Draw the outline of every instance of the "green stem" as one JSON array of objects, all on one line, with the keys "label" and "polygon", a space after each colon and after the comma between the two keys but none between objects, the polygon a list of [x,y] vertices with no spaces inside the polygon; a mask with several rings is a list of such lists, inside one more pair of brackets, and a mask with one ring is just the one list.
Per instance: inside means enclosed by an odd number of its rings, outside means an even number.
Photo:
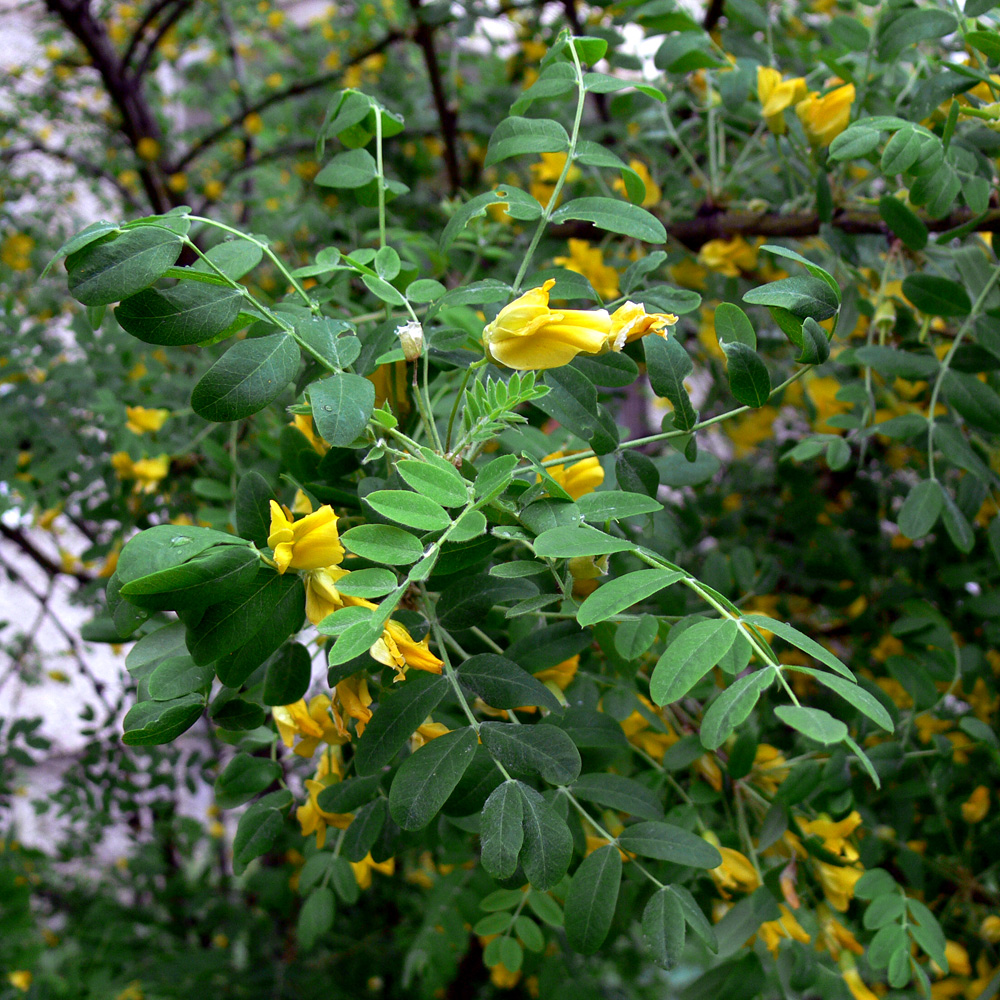
[{"label": "green stem", "polygon": [[375,108],[376,136],[376,157],[378,177],[378,206],[379,240],[380,248],[386,245],[385,191],[383,157],[382,126],[380,109]]}]

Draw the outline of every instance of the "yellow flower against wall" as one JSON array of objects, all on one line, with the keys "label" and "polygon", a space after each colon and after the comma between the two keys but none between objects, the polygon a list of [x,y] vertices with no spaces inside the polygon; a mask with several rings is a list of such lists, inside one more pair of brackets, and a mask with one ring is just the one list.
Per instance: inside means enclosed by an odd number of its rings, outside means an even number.
[{"label": "yellow flower against wall", "polygon": [[749,243],[741,235],[728,240],[720,239],[709,240],[701,248],[698,255],[698,263],[709,269],[730,277],[738,277],[743,271],[752,271],[757,265],[757,247]]},{"label": "yellow flower against wall", "polygon": [[587,240],[571,238],[568,241],[569,255],[554,257],[554,263],[570,271],[583,275],[591,284],[602,300],[618,298],[619,293],[619,279],[617,271],[611,266],[604,263],[602,250],[598,247],[593,247]]},{"label": "yellow flower against wall", "polygon": [[758,97],[762,106],[761,113],[764,118],[768,128],[774,135],[784,135],[786,127],[783,113],[786,109],[793,106],[807,96],[807,86],[804,78],[800,77],[783,81],[780,71],[759,65],[757,73],[757,87]]},{"label": "yellow flower against wall", "polygon": [[126,406],[126,428],[134,434],[141,435],[147,432],[155,432],[160,430],[170,415],[170,411],[166,409],[149,409],[139,406]]},{"label": "yellow flower against wall", "polygon": [[854,84],[848,84],[833,90],[821,97],[815,92],[811,92],[798,103],[795,109],[811,145],[815,147],[827,146],[837,136],[846,129],[850,119],[851,108],[856,96]]},{"label": "yellow flower against wall", "polygon": [[[629,164],[630,168],[638,174],[645,187],[645,195],[640,204],[644,208],[650,208],[660,203],[662,196],[662,191],[660,187],[653,179],[646,164],[637,159],[631,158]],[[612,188],[624,197],[627,196],[625,181],[620,177],[613,182]]]},{"label": "yellow flower against wall", "polygon": [[549,307],[549,292],[556,282],[551,278],[543,286],[529,290],[503,308],[495,319],[484,328],[483,341],[487,356],[499,365],[519,370],[539,370],[564,366],[580,353],[597,354],[604,350],[611,330],[611,318],[606,310],[554,310]]},{"label": "yellow flower against wall", "polygon": [[[593,491],[604,482],[604,471],[597,456],[592,456],[566,466],[561,464],[549,467],[545,471],[575,500]],[[542,459],[542,463],[558,458],[571,457],[573,453],[566,454],[560,450],[547,455]],[[539,482],[541,477],[537,476]]]},{"label": "yellow flower against wall", "polygon": [[[565,166],[567,157],[565,153],[540,153],[541,162],[530,165],[531,179],[529,190],[532,196],[544,206],[547,206],[557,182]],[[580,178],[581,172],[575,164],[570,166],[564,183],[570,183]]]}]

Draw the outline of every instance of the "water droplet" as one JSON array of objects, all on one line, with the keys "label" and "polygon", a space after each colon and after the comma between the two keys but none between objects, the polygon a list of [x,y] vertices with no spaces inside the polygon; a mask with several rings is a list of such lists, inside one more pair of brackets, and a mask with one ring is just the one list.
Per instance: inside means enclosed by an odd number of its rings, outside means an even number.
[{"label": "water droplet", "polygon": [[171,540],[170,544],[173,546],[180,546],[190,544],[193,540],[193,538],[189,536],[174,536]]},{"label": "water droplet", "polygon": [[322,407],[325,412],[331,412],[334,410],[333,409],[332,405],[327,404]]}]

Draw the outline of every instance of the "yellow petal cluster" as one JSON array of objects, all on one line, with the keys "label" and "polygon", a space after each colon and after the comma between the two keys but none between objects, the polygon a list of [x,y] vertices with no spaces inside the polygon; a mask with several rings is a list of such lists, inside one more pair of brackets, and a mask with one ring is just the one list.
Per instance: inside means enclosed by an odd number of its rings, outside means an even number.
[{"label": "yellow petal cluster", "polygon": [[134,434],[140,435],[148,431],[153,432],[159,431],[170,415],[170,411],[166,409],[149,409],[139,406],[127,406],[126,411],[126,428]]},{"label": "yellow petal cluster", "polygon": [[587,240],[572,238],[568,239],[569,256],[554,257],[554,263],[576,273],[583,275],[603,300],[618,298],[619,290],[618,272],[612,267],[604,263],[602,250],[598,247],[593,247]]},{"label": "yellow petal cluster", "polygon": [[780,915],[779,919],[763,923],[758,930],[758,936],[772,954],[777,956],[782,938],[793,939],[803,943],[809,943],[811,938],[792,913],[784,904],[779,904]]},{"label": "yellow petal cluster", "polygon": [[394,875],[395,863],[394,858],[389,858],[382,862],[375,862],[369,852],[365,858],[358,862],[350,862],[359,888],[363,890],[370,887],[372,880],[372,872],[376,871],[389,876]]},{"label": "yellow petal cluster", "polygon": [[[566,153],[556,152],[540,153],[541,162],[530,165],[531,181],[529,188],[530,193],[538,202],[544,206],[548,204],[555,186],[565,166],[566,160]],[[581,172],[577,166],[571,165],[566,177],[566,182],[573,182],[581,176]]]},{"label": "yellow petal cluster", "polygon": [[961,811],[964,821],[970,824],[982,821],[988,813],[990,805],[990,798],[988,786],[980,785],[975,789],[967,800],[961,804]]},{"label": "yellow petal cluster", "polygon": [[151,493],[155,491],[159,483],[168,475],[170,466],[170,457],[166,454],[162,454],[154,458],[144,458],[138,461],[133,461],[130,455],[125,450],[111,455],[111,463],[120,479],[135,479],[135,492]]},{"label": "yellow petal cluster", "polygon": [[797,104],[795,109],[810,142],[813,147],[827,146],[837,136],[846,129],[850,119],[851,108],[856,96],[854,84],[847,84],[836,89],[821,97],[815,92],[811,92]]},{"label": "yellow petal cluster", "polygon": [[419,642],[415,641],[403,625],[390,619],[386,624],[381,638],[371,647],[370,652],[373,658],[384,665],[393,667],[397,672],[396,681],[404,679],[404,667],[408,666],[433,673],[441,673],[443,662],[429,651],[429,635]]},{"label": "yellow petal cluster", "polygon": [[[547,467],[546,472],[575,500],[594,490],[604,482],[604,471],[597,457],[592,456],[567,466],[561,465]],[[556,451],[544,457],[543,463],[553,459],[571,457],[572,453],[568,456],[563,451]]]},{"label": "yellow petal cluster", "polygon": [[[307,758],[312,756],[321,741],[333,746],[346,742],[349,737],[339,717],[335,720],[331,712],[333,703],[327,695],[317,695],[307,704],[304,699],[286,706],[273,706],[272,713],[281,739],[288,748],[294,747],[294,754]],[[296,746],[296,736],[299,740]]]},{"label": "yellow petal cluster", "polygon": [[350,824],[354,814],[337,814],[324,811],[318,806],[318,796],[323,790],[341,779],[339,760],[329,752],[322,755],[315,777],[304,782],[309,797],[307,802],[296,809],[296,817],[300,825],[303,836],[308,836],[315,833],[317,849],[322,849],[325,842],[327,828],[331,826],[337,829],[346,829]]},{"label": "yellow petal cluster", "polygon": [[615,351],[621,351],[627,343],[633,342],[649,333],[665,336],[665,329],[676,324],[679,318],[674,314],[660,313],[646,314],[644,305],[627,301],[611,315],[611,330],[608,340],[608,347]]},{"label": "yellow petal cluster", "polygon": [[344,557],[344,549],[340,542],[337,527],[337,516],[329,505],[323,505],[316,511],[296,520],[287,508],[281,508],[273,499],[270,503],[271,523],[267,543],[273,550],[275,564],[282,575],[287,569],[314,570],[340,564]]},{"label": "yellow petal cluster", "polygon": [[786,128],[783,113],[787,108],[795,105],[808,95],[805,79],[800,77],[783,81],[780,71],[771,68],[759,66],[757,76],[757,84],[758,96],[762,106],[762,113],[768,128],[773,134],[780,135],[785,134]]},{"label": "yellow petal cluster", "polygon": [[738,277],[742,271],[752,271],[757,265],[757,249],[742,237],[737,236],[729,240],[717,239],[706,242],[699,251],[698,260],[703,266],[729,277]]}]

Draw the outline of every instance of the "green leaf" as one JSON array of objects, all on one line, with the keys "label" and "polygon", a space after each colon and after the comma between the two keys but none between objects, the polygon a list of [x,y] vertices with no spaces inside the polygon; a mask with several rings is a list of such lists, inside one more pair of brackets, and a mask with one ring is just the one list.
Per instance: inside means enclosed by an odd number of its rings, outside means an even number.
[{"label": "green leaf", "polygon": [[924,140],[921,134],[915,128],[910,127],[901,129],[892,136],[887,143],[881,157],[881,168],[884,175],[892,175],[905,173],[920,158]]},{"label": "green leaf", "polygon": [[60,246],[41,273],[40,278],[44,278],[56,261],[62,257],[67,256],[95,242],[112,233],[122,232],[116,224],[102,220],[89,225],[74,235]]},{"label": "green leaf", "polygon": [[305,900],[299,913],[297,924],[297,934],[298,942],[303,951],[311,950],[319,938],[329,932],[333,925],[335,909],[335,899],[333,891],[324,885],[313,891]]},{"label": "green leaf", "polygon": [[458,674],[460,682],[494,709],[511,709],[523,706],[542,706],[557,712],[561,710],[561,705],[553,693],[542,683],[511,660],[499,655],[485,653],[472,656],[459,665]]},{"label": "green leaf", "polygon": [[450,543],[459,543],[469,541],[484,534],[488,525],[485,515],[480,510],[468,509],[458,517],[448,537]]},{"label": "green leaf", "polygon": [[366,599],[385,596],[396,588],[398,582],[395,573],[388,570],[377,568],[370,568],[351,572],[337,581],[338,592],[347,596],[360,597]]},{"label": "green leaf", "polygon": [[164,744],[171,742],[193,725],[201,715],[204,708],[204,699],[195,693],[170,701],[140,701],[131,708],[123,720],[123,743],[131,746]]},{"label": "green leaf", "polygon": [[652,820],[661,820],[663,816],[663,808],[657,795],[647,787],[632,779],[615,774],[599,772],[590,774],[583,774],[573,783],[572,790],[576,797],[585,801],[595,802],[604,807],[626,812],[641,819]]},{"label": "green leaf", "polygon": [[[475,197],[457,211],[448,222],[441,236],[440,245],[442,251],[447,250],[458,235],[473,218],[485,215],[488,207],[492,205],[502,205],[510,216],[520,221],[533,221],[541,216],[543,208],[533,196],[518,188],[508,185],[504,185]],[[469,301],[480,302],[501,301],[509,297],[509,290],[506,286],[494,285],[486,286],[484,282],[480,282],[476,295],[488,294],[489,298],[475,298]],[[462,290],[456,289],[449,293],[448,305],[462,304],[463,299],[455,295]],[[502,286],[503,294],[499,294]],[[469,293],[467,288],[463,294]]]},{"label": "green leaf", "polygon": [[777,245],[765,244],[760,248],[784,259],[792,260],[802,265],[810,275],[825,282],[830,288],[839,302],[841,298],[840,288],[835,278],[826,270],[795,251]]},{"label": "green leaf", "polygon": [[192,266],[181,270],[203,274],[216,275],[213,265],[234,281],[238,281],[259,264],[263,257],[263,251],[261,247],[245,239],[234,238],[215,245],[205,252],[205,259],[198,259]]},{"label": "green leaf", "polygon": [[883,19],[880,25],[878,44],[878,57],[881,62],[886,63],[892,62],[906,50],[915,46],[918,42],[947,35],[957,30],[954,16],[946,11],[927,8],[911,8],[905,10],[897,16]]},{"label": "green leaf", "polygon": [[356,745],[355,766],[357,774],[362,777],[376,773],[391,762],[410,737],[450,690],[446,677],[421,672],[416,674],[411,673],[399,687],[384,697]]},{"label": "green leaf", "polygon": [[649,212],[637,205],[611,198],[597,197],[585,197],[571,200],[552,213],[551,221],[556,224],[569,220],[587,221],[608,232],[617,233],[650,243],[661,244],[666,242],[666,231],[662,222]]},{"label": "green leaf", "polygon": [[576,501],[577,506],[586,521],[599,523],[610,520],[620,520],[654,513],[663,509],[663,505],[654,499],[646,495],[614,490],[602,490],[586,494]]},{"label": "green leaf", "polygon": [[83,305],[92,306],[107,305],[126,298],[150,285],[175,263],[181,252],[182,242],[178,234],[154,227],[145,227],[130,230],[110,240],[90,243],[69,255],[66,260],[69,290]]},{"label": "green leaf", "polygon": [[465,505],[469,499],[469,485],[462,476],[450,463],[435,464],[408,459],[399,462],[395,468],[405,482],[415,490],[444,507],[453,507]]},{"label": "green leaf", "polygon": [[481,828],[481,859],[484,870],[493,877],[499,879],[508,879],[515,873],[524,837],[523,823],[524,803],[516,782],[506,781],[496,787],[489,796],[482,810]]},{"label": "green leaf", "polygon": [[626,827],[618,839],[623,849],[641,856],[697,868],[712,869],[722,864],[722,858],[719,852],[712,844],[693,833],[672,824],[656,821],[646,821]]},{"label": "green leaf", "polygon": [[233,731],[246,731],[258,729],[263,726],[266,716],[263,708],[259,705],[242,698],[234,698],[226,702],[216,710],[211,713],[212,721],[221,729]]},{"label": "green leaf", "polygon": [[763,362],[753,349],[741,342],[736,341],[721,344],[727,359],[727,373],[733,395],[741,404],[756,408],[765,404],[769,398],[771,389],[769,374]]},{"label": "green leaf", "polygon": [[765,668],[740,677],[716,698],[704,713],[700,734],[701,743],[707,750],[714,750],[721,746],[738,725],[747,719],[763,692],[775,679],[775,671],[771,668]]},{"label": "green leaf", "polygon": [[617,847],[609,844],[594,851],[585,858],[573,876],[565,900],[565,930],[570,947],[585,955],[595,954],[606,939],[613,919],[621,883],[622,865],[621,856]]},{"label": "green leaf", "polygon": [[[253,805],[241,815],[233,842],[233,861],[234,871],[237,875],[241,874],[249,862],[269,851],[283,828],[284,819],[280,810],[269,802],[272,796],[268,796],[263,800]],[[283,796],[291,801],[290,793],[284,791],[271,794]]]},{"label": "green leaf", "polygon": [[946,530],[953,544],[962,552],[968,554],[973,550],[975,540],[972,527],[962,511],[946,491],[944,495],[945,504],[942,516],[942,520]]},{"label": "green leaf", "polygon": [[920,482],[910,491],[899,513],[897,521],[902,534],[908,538],[917,539],[925,536],[932,530],[944,508],[944,492],[937,479],[928,479]]},{"label": "green leaf", "polygon": [[578,623],[582,626],[592,625],[612,617],[620,613],[683,578],[685,574],[681,571],[657,569],[647,569],[630,573],[625,576],[607,582],[584,600],[577,613]]},{"label": "green leaf", "polygon": [[172,656],[183,655],[187,651],[184,642],[184,624],[178,621],[161,627],[141,637],[127,654],[125,662],[126,668],[135,680],[148,676],[151,670],[159,663]]},{"label": "green leaf", "polygon": [[124,299],[115,311],[115,318],[125,330],[143,342],[156,345],[177,346],[197,344],[211,339],[229,328],[237,318],[244,296],[242,290],[193,282],[183,282],[172,288],[162,289],[147,288]]},{"label": "green leaf", "polygon": [[238,341],[201,378],[192,392],[191,404],[196,413],[208,420],[219,422],[243,419],[262,409],[275,399],[295,376],[300,360],[299,350],[293,339],[284,332],[263,337]]},{"label": "green leaf", "polygon": [[339,374],[311,384],[308,391],[315,428],[318,434],[333,447],[349,447],[363,432],[374,408],[375,398],[375,385],[366,378],[352,374]]},{"label": "green leaf", "polygon": [[435,738],[407,758],[396,773],[389,793],[389,811],[394,821],[404,830],[418,830],[426,826],[437,814],[460,780],[471,762],[478,742],[476,731],[470,726]]},{"label": "green leaf", "polygon": [[569,785],[579,776],[581,768],[580,754],[571,738],[559,728],[546,725],[517,725],[509,723],[488,722],[481,724],[479,732],[483,743],[492,756],[511,771],[520,775],[537,775],[553,785]]},{"label": "green leaf", "polygon": [[931,354],[920,354],[887,346],[875,345],[868,345],[854,350],[855,360],[873,368],[880,373],[891,378],[900,377],[911,380],[933,378],[937,373],[940,366],[936,357]]},{"label": "green leaf", "polygon": [[451,524],[451,518],[442,506],[431,499],[419,493],[401,490],[380,490],[369,494],[363,499],[378,513],[398,523],[424,531],[442,530]]},{"label": "green leaf", "polygon": [[256,471],[250,471],[240,478],[237,488],[235,500],[237,533],[241,536],[251,541],[259,548],[265,547],[270,530],[270,517],[269,500],[275,495],[266,479]]},{"label": "green leaf", "polygon": [[419,539],[402,529],[387,525],[357,525],[339,537],[349,551],[368,560],[392,566],[408,565],[417,561],[423,554],[423,547]]},{"label": "green leaf", "polygon": [[795,665],[788,668],[815,678],[817,682],[835,692],[861,713],[889,732],[895,731],[892,719],[880,701],[858,684],[847,681],[839,676],[829,674],[812,668]]},{"label": "green leaf", "polygon": [[734,343],[738,342],[744,344],[752,350],[756,350],[756,335],[752,323],[743,310],[731,303],[723,302],[716,307],[714,315],[714,329],[720,344]]},{"label": "green leaf", "polygon": [[821,364],[828,360],[830,353],[829,335],[813,318],[809,317],[803,322],[801,334],[801,352],[796,361],[802,364]]},{"label": "green leaf", "polygon": [[834,138],[830,144],[829,153],[831,159],[837,161],[859,158],[866,156],[877,148],[881,140],[880,131],[867,127],[864,121],[853,125]]},{"label": "green leaf", "polygon": [[983,53],[995,64],[1000,62],[1000,39],[994,31],[976,30],[965,33],[964,41]]},{"label": "green leaf", "polygon": [[942,383],[947,402],[968,422],[991,433],[1000,433],[1000,396],[990,387],[972,375],[950,369],[945,373]]},{"label": "green leaf", "polygon": [[686,629],[675,641],[670,644],[655,666],[650,681],[650,691],[652,699],[658,705],[672,704],[688,693],[722,658],[737,639],[740,630],[734,620],[726,618],[698,622]]},{"label": "green leaf", "polygon": [[910,934],[916,942],[947,975],[948,969],[946,950],[947,942],[941,926],[931,910],[919,900],[907,897],[906,905],[912,919],[908,926]]},{"label": "green leaf", "polygon": [[215,782],[215,801],[219,808],[228,809],[241,804],[259,794],[281,777],[281,764],[264,757],[254,757],[246,753],[240,753],[230,761]]},{"label": "green leaf", "polygon": [[375,844],[384,827],[388,817],[388,804],[385,798],[377,797],[358,810],[348,828],[341,846],[341,855],[349,861],[358,862],[365,858]]},{"label": "green leaf", "polygon": [[353,189],[362,187],[379,175],[375,158],[364,148],[346,150],[336,155],[314,178],[314,183],[320,186],[341,189]]},{"label": "green leaf", "polygon": [[214,678],[214,671],[211,665],[196,665],[189,656],[183,654],[166,658],[154,668],[147,681],[149,697],[156,701],[169,701],[194,693],[205,693]]},{"label": "green leaf", "polygon": [[510,108],[510,113],[514,115],[520,115],[531,106],[534,100],[545,99],[559,96],[576,88],[575,69],[567,63],[555,63],[548,66],[540,73],[536,81],[522,93]]},{"label": "green leaf", "polygon": [[653,894],[645,906],[642,917],[642,929],[655,962],[668,970],[676,967],[682,957],[686,933],[686,924],[684,912],[678,899],[669,887],[664,887]]},{"label": "green leaf", "polygon": [[832,317],[837,313],[839,306],[839,297],[827,282],[811,275],[785,278],[751,290],[744,294],[743,301],[749,304],[783,308],[800,319],[811,317],[819,321]]},{"label": "green leaf", "polygon": [[260,568],[250,586],[238,594],[220,603],[211,605],[197,624],[188,630],[188,647],[196,663],[210,663],[238,650],[254,637],[265,625],[267,618],[274,614],[285,595],[295,592],[302,594],[302,606],[304,611],[304,596],[300,579],[280,575],[268,568]]},{"label": "green leaf", "polygon": [[855,681],[853,673],[832,653],[822,645],[789,624],[763,615],[743,615],[742,620],[763,629],[770,631],[826,665],[849,681]]},{"label": "green leaf", "polygon": [[671,885],[670,890],[680,903],[686,922],[711,952],[718,953],[718,942],[714,930],[695,899],[686,887],[679,885]]},{"label": "green leaf", "polygon": [[904,279],[902,285],[903,294],[917,309],[926,314],[947,317],[956,317],[968,315],[971,310],[971,302],[967,293],[963,287],[950,279],[928,274],[911,274]]},{"label": "green leaf", "polygon": [[777,706],[774,714],[793,729],[822,744],[829,745],[839,743],[847,737],[848,731],[845,724],[821,709],[799,706]]},{"label": "green leaf", "polygon": [[698,417],[683,382],[693,371],[693,363],[688,353],[674,337],[646,336],[642,340],[651,387],[656,395],[666,398],[673,407],[674,426],[681,431],[691,430],[697,422]]},{"label": "green leaf", "polygon": [[382,774],[376,774],[367,777],[346,779],[342,781],[328,786],[318,794],[317,803],[323,811],[335,813],[353,813],[376,797]]},{"label": "green leaf", "polygon": [[566,873],[573,853],[573,839],[565,822],[536,790],[518,781],[514,783],[521,795],[524,808],[522,824],[524,838],[521,853],[521,863],[526,877],[534,888],[542,891],[550,889],[560,882]]},{"label": "green leaf", "polygon": [[576,527],[556,527],[543,532],[535,539],[534,546],[537,555],[546,558],[573,558],[581,556],[593,556],[635,550],[635,545],[627,540],[613,537],[596,529],[581,525]]},{"label": "green leaf", "polygon": [[282,648],[279,654],[269,663],[265,676],[262,698],[263,704],[269,706],[282,706],[292,704],[304,696],[310,684],[312,663],[308,650],[301,643],[290,643]]},{"label": "green leaf", "polygon": [[488,167],[503,160],[517,155],[547,152],[561,152],[568,151],[570,146],[569,137],[562,125],[555,121],[547,119],[531,119],[516,116],[503,119],[494,130],[489,141],[484,166]]}]

